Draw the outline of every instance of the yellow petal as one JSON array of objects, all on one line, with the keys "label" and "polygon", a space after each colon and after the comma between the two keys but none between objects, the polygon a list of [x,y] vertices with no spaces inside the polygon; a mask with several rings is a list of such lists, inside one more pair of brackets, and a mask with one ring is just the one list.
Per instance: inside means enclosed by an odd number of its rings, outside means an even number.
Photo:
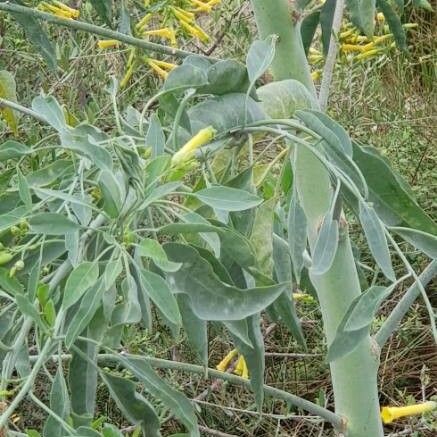
[{"label": "yellow petal", "polygon": [[98,40],[97,44],[98,48],[102,49],[115,48],[119,46],[121,44],[120,41],[112,39],[108,39],[110,40]]},{"label": "yellow petal", "polygon": [[431,411],[437,408],[437,402],[431,401],[427,402],[408,406],[400,407],[391,407],[387,406],[382,408],[380,413],[383,423],[387,424],[391,423],[395,420],[400,418],[423,414],[423,413]]},{"label": "yellow petal", "polygon": [[231,362],[237,354],[238,353],[236,349],[233,349],[228,353],[216,367],[216,369],[220,371],[225,372]]},{"label": "yellow petal", "polygon": [[194,136],[179,150],[174,154],[171,161],[172,165],[178,165],[183,162],[190,159],[194,156],[196,150],[208,143],[213,139],[216,133],[215,129],[211,126],[202,129]]}]

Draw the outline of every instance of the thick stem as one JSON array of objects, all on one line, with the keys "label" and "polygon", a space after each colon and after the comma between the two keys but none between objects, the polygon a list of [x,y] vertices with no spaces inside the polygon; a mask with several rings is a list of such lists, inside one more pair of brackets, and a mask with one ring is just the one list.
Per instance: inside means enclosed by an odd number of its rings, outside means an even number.
[{"label": "thick stem", "polygon": [[[384,435],[379,413],[379,407],[377,383],[377,373],[379,358],[378,348],[368,335],[351,353],[334,361],[330,365],[336,412],[347,419],[347,428],[345,433],[346,437],[379,437]],[[324,329],[328,344],[332,342],[340,322],[352,301],[361,293],[357,272],[346,225],[342,223],[342,231],[335,259],[329,271],[322,275],[311,278],[318,294],[324,325]],[[298,194],[308,220],[308,234],[311,248],[313,248],[322,219],[330,206],[332,191],[329,174],[320,161],[306,148],[296,144],[294,159],[294,173]],[[301,71],[303,64],[309,75],[306,59],[302,65],[299,61],[305,57],[299,33],[290,31],[290,22],[279,16],[284,14],[285,0],[276,0],[267,2],[252,0],[258,27],[261,36],[271,33],[279,34],[280,40],[283,44],[286,37],[292,39],[287,44],[288,50],[278,50],[272,70],[275,80],[290,78],[299,80],[307,85]]]},{"label": "thick stem", "polygon": [[279,37],[276,47],[276,54],[271,69],[275,80],[295,79],[303,83],[314,96],[316,96],[315,88],[311,77],[309,65],[304,50],[300,34],[300,24],[298,19],[290,7],[288,0],[252,0],[252,6],[254,11],[259,33],[261,38],[265,38],[271,35],[276,35]]}]

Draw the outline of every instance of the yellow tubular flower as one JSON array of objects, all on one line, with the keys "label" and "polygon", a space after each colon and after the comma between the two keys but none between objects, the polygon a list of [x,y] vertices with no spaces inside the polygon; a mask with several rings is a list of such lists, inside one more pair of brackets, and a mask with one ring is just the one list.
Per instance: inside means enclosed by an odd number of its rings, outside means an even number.
[{"label": "yellow tubular flower", "polygon": [[168,71],[172,71],[175,67],[176,69],[176,64],[171,63],[155,59],[152,59],[153,62],[160,67]]},{"label": "yellow tubular flower", "polygon": [[[68,19],[73,19],[78,17],[78,11],[76,10],[72,10],[76,12],[73,13],[68,10],[64,7],[60,7],[50,4],[46,2],[43,2],[38,5],[38,9],[52,14],[61,18]],[[70,9],[72,8],[67,8]]]},{"label": "yellow tubular flower", "polygon": [[200,27],[195,24],[190,25],[190,24],[180,19],[180,23],[183,28],[191,35],[203,42],[207,42],[210,38],[209,37]]},{"label": "yellow tubular flower", "polygon": [[343,44],[340,46],[340,50],[345,53],[356,52],[360,52],[360,53],[364,51],[364,46],[348,44]]},{"label": "yellow tubular flower", "polygon": [[165,28],[151,30],[143,32],[144,37],[145,36],[156,36],[162,38],[168,39],[172,45],[176,45],[177,44],[175,31],[172,29],[168,27]]},{"label": "yellow tubular flower", "polygon": [[210,13],[212,9],[213,6],[203,2],[199,0],[190,0],[190,1],[193,6],[197,6],[197,8],[193,10],[196,12],[203,12]]},{"label": "yellow tubular flower", "polygon": [[70,14],[71,14],[72,18],[78,18],[80,14],[80,11],[76,9],[70,7],[56,0],[52,0],[53,3],[61,9],[62,9]]},{"label": "yellow tubular flower", "polygon": [[172,10],[175,16],[179,19],[184,21],[191,22],[194,20],[195,16],[195,14],[178,7],[172,7]]},{"label": "yellow tubular flower", "polygon": [[437,409],[437,402],[431,401],[427,402],[408,406],[400,407],[383,407],[381,410],[381,418],[384,424],[390,424],[395,420],[404,417],[419,415]]},{"label": "yellow tubular flower", "polygon": [[150,20],[152,16],[152,14],[151,13],[147,13],[135,26],[136,30],[140,31],[143,27],[147,26],[147,25]]},{"label": "yellow tubular flower", "polygon": [[128,68],[123,78],[120,83],[120,89],[122,89],[127,85],[130,80],[132,76],[134,71],[135,63],[132,63]]},{"label": "yellow tubular flower", "polygon": [[165,70],[155,63],[154,60],[150,60],[150,58],[147,62],[154,72],[155,72],[161,77],[164,79],[166,79],[168,75],[168,71]]},{"label": "yellow tubular flower", "polygon": [[355,57],[355,60],[360,61],[361,61],[372,58],[378,54],[381,53],[381,49],[374,49],[361,53]]},{"label": "yellow tubular flower", "polygon": [[373,41],[374,44],[379,44],[387,40],[392,38],[393,36],[394,35],[390,33],[388,34],[377,37],[374,38]]},{"label": "yellow tubular flower", "polygon": [[194,157],[196,150],[208,143],[213,139],[216,133],[215,129],[211,126],[209,126],[200,130],[197,134],[190,139],[184,146],[173,155],[171,162],[173,166],[178,165]]},{"label": "yellow tubular flower", "polygon": [[99,40],[97,41],[97,45],[99,49],[104,49],[115,48],[117,47],[121,44],[120,41],[112,39],[108,39],[110,40]]},{"label": "yellow tubular flower", "polygon": [[321,72],[322,74],[321,70],[316,70],[312,72],[311,75],[312,80],[315,81],[319,80],[321,77]]},{"label": "yellow tubular flower", "polygon": [[236,349],[234,349],[230,351],[216,367],[216,369],[224,373],[229,366],[231,362],[236,356],[238,353]]}]

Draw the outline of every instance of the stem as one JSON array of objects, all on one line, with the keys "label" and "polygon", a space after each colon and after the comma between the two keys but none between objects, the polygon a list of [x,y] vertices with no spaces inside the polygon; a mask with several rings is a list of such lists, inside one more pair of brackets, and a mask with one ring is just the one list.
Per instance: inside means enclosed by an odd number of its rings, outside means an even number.
[{"label": "stem", "polygon": [[[260,36],[264,39],[271,35],[276,35],[279,37],[276,47],[275,57],[272,63],[271,69],[275,80],[296,79],[306,86],[309,91],[316,97],[315,87],[311,77],[309,65],[304,51],[302,41],[300,35],[300,24],[293,16],[293,11],[289,5],[289,0],[251,0]],[[285,58],[288,62],[283,62]]]},{"label": "stem", "polygon": [[[330,363],[336,413],[347,420],[344,435],[348,437],[383,437],[383,430],[379,412],[379,406],[377,382],[377,373],[379,362],[379,351],[372,342],[370,336],[366,336],[351,353]],[[335,259],[329,271],[319,276],[312,275],[311,280],[318,294],[323,321],[325,334],[328,344],[334,339],[339,325],[353,300],[361,294],[357,271],[345,220],[340,218],[341,230]],[[330,207],[332,195],[331,181],[327,170],[316,156],[301,142],[293,141],[294,147],[293,163],[294,179],[299,197],[307,219],[309,245],[313,251],[322,219]],[[286,0],[272,0],[268,2],[260,0],[252,0],[260,36],[272,33],[280,34],[281,44],[288,37],[288,50],[282,51],[278,49],[272,70],[275,80],[296,79],[307,85],[306,74],[302,80],[302,64],[308,75],[309,71],[302,45],[300,33],[295,31],[298,26],[290,26],[290,20],[276,15],[286,15]],[[309,89],[314,92],[314,86],[310,85]]]},{"label": "stem", "polygon": [[[409,310],[414,302],[422,292],[417,281],[415,281],[397,304],[385,321],[375,336],[375,340],[381,349],[383,347],[389,338],[399,327],[400,322]],[[433,260],[422,273],[419,278],[423,288],[437,275],[437,260]]]},{"label": "stem", "polygon": [[[0,10],[21,14],[45,21],[53,24],[87,32],[109,39],[114,39],[122,42],[126,44],[140,48],[150,52],[155,52],[180,58],[184,58],[195,53],[170,47],[163,45],[146,41],[132,36],[80,21],[61,18],[57,16],[31,8],[15,4],[4,2],[0,2]],[[207,56],[195,54],[213,60],[217,60]]]},{"label": "stem", "polygon": [[333,20],[328,52],[322,75],[322,81],[319,93],[319,103],[321,111],[325,111],[327,106],[332,79],[338,50],[338,32],[339,32],[343,15],[345,0],[337,0],[336,2]]},{"label": "stem", "polygon": [[[7,107],[14,110],[30,116],[46,124],[46,120],[37,113],[32,110],[21,105],[15,102],[2,98],[0,98],[0,108],[5,107]],[[0,7],[1,9],[1,5],[0,3]]]},{"label": "stem", "polygon": [[[320,417],[333,425],[336,429],[341,430],[344,426],[344,421],[342,417],[312,402],[268,385],[264,385],[264,394],[268,396],[285,401],[312,414]],[[205,367],[203,366],[145,356],[137,356],[124,354],[123,358],[135,358],[147,361],[151,366],[156,368],[183,371],[196,374],[205,375]],[[236,385],[240,385],[246,387],[250,387],[250,380],[228,373],[208,368],[208,377],[224,380]],[[115,362],[120,363],[120,357],[115,354],[99,354],[97,357],[98,361],[107,364]],[[71,354],[64,354],[60,357],[64,360],[71,360]],[[54,361],[59,358],[56,354],[51,357]],[[36,358],[31,356],[30,361]]]}]

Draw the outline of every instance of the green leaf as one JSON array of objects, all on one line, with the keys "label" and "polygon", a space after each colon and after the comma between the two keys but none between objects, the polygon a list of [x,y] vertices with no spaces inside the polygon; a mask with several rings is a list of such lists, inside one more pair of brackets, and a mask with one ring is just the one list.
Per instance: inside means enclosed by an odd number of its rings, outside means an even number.
[{"label": "green leaf", "polygon": [[123,435],[121,431],[117,429],[114,425],[109,424],[105,424],[102,430],[103,437],[123,437]]},{"label": "green leaf", "polygon": [[35,215],[34,215],[29,219],[29,223],[31,231],[36,234],[55,235],[64,235],[69,232],[75,231],[81,227],[61,214],[55,213],[40,213]]},{"label": "green leaf", "polygon": [[175,296],[172,293],[169,287],[162,277],[150,271],[143,269],[141,271],[141,282],[150,298],[155,304],[166,318],[172,323],[179,326],[181,325],[181,317]]},{"label": "green leaf", "polygon": [[63,111],[57,100],[52,96],[38,96],[33,99],[32,104],[32,109],[42,117],[51,126],[57,131],[61,133],[68,129]]},{"label": "green leaf", "polygon": [[274,198],[265,202],[256,209],[256,213],[251,235],[250,240],[255,253],[260,271],[265,275],[271,277],[273,270],[273,261],[272,257],[273,251],[273,228],[274,208],[277,200]]},{"label": "green leaf", "polygon": [[30,148],[23,144],[12,140],[8,140],[0,145],[0,162],[5,161],[9,159],[16,159],[26,155],[30,153]]},{"label": "green leaf", "polygon": [[304,49],[306,54],[307,54],[314,38],[315,33],[320,21],[320,11],[317,10],[307,15],[306,15],[301,24],[301,36]]},{"label": "green leaf", "polygon": [[376,313],[382,301],[390,294],[394,287],[373,286],[368,289],[357,298],[357,302],[355,303],[351,312],[348,312],[348,316],[344,324],[344,331],[354,331],[359,330],[365,327],[370,327]]},{"label": "green leaf", "polygon": [[317,117],[320,122],[327,128],[325,130],[320,124],[319,127],[320,132],[315,131],[320,134],[323,138],[340,152],[342,152],[346,155],[351,158],[353,154],[352,145],[351,139],[345,129],[338,123],[324,113],[315,110],[311,110],[310,113]]},{"label": "green leaf", "polygon": [[361,147],[355,143],[353,144],[354,156],[354,160],[365,177],[369,190],[369,199],[372,203],[379,217],[389,226],[399,226],[410,227],[433,235],[437,233],[437,225],[417,204],[410,193],[405,183],[398,174],[396,174],[387,161],[377,153],[376,149],[369,147]]},{"label": "green leaf", "polygon": [[375,14],[375,10],[376,0],[347,0],[346,3],[349,10],[351,14],[351,19],[354,24],[360,28],[368,37],[372,37],[374,30]]},{"label": "green leaf", "polygon": [[377,6],[384,15],[384,16],[397,45],[400,49],[405,51],[407,50],[406,35],[400,18],[393,8],[391,3],[386,0],[376,0]]},{"label": "green leaf", "polygon": [[134,374],[144,386],[147,391],[153,396],[161,400],[165,406],[169,408],[175,416],[181,420],[181,421],[190,432],[190,437],[201,437],[198,429],[196,416],[191,402],[182,394],[165,383],[161,377],[156,374],[148,362],[139,357],[127,356],[121,356],[119,359],[120,363]]},{"label": "green leaf", "polygon": [[23,202],[26,209],[30,210],[32,206],[32,197],[30,191],[29,186],[26,179],[23,175],[20,169],[17,167],[18,188],[20,197]]},{"label": "green leaf", "polygon": [[386,277],[391,281],[395,281],[396,277],[393,269],[389,250],[384,230],[384,226],[375,211],[373,207],[364,203],[360,203],[359,210],[359,218],[365,234],[372,255]]},{"label": "green leaf", "polygon": [[26,207],[21,206],[19,207],[14,209],[5,214],[1,215],[0,216],[0,232],[1,232],[8,229],[12,226],[17,225],[24,217],[27,211]]},{"label": "green leaf", "polygon": [[33,304],[28,298],[27,296],[20,294],[16,294],[15,297],[17,305],[21,313],[31,318],[38,326],[42,332],[47,332],[47,326],[43,322],[37,310]]},{"label": "green leaf", "polygon": [[156,265],[162,270],[172,272],[176,271],[180,268],[181,264],[168,261],[167,255],[162,247],[158,241],[150,238],[143,239],[138,247],[138,252],[141,257],[146,257],[151,258]]},{"label": "green leaf", "polygon": [[191,88],[198,88],[204,86],[208,84],[208,80],[206,71],[192,64],[184,63],[171,71],[166,80],[164,84],[164,90],[173,90],[181,92],[182,91]]},{"label": "green leaf", "polygon": [[[16,86],[14,78],[11,73],[5,70],[0,70],[0,97],[13,102],[17,103],[16,90]],[[16,112],[12,109],[8,107],[0,105],[0,115],[6,122],[9,127],[13,132],[16,136],[18,133],[18,120]]]},{"label": "green leaf", "polygon": [[158,200],[167,196],[177,190],[183,183],[179,181],[175,182],[169,182],[159,186],[155,188],[150,192],[146,196],[146,198],[140,208],[141,209],[145,208],[152,203]]},{"label": "green leaf", "polygon": [[413,0],[413,6],[416,7],[424,9],[430,12],[434,11],[430,3],[426,0]]},{"label": "green leaf", "polygon": [[15,295],[21,295],[23,292],[23,286],[15,277],[11,277],[9,273],[9,269],[0,267],[0,288],[14,296]]},{"label": "green leaf", "polygon": [[100,144],[107,139],[106,135],[94,126],[82,124],[72,129],[66,130],[60,133],[62,145],[65,149],[74,151],[75,152],[86,157],[100,169],[105,170],[112,171],[113,164],[111,154]]},{"label": "green leaf", "polygon": [[165,136],[158,117],[154,113],[150,119],[148,130],[146,136],[145,143],[147,147],[151,147],[152,153],[152,158],[155,158],[164,154],[165,143],[166,141]]},{"label": "green leaf", "polygon": [[[77,340],[75,344],[75,348],[71,351],[72,357],[69,366],[68,380],[71,396],[71,403],[73,423],[75,427],[84,426],[90,426],[94,415],[96,399],[97,381],[97,355],[99,351],[99,346],[93,342]],[[100,311],[94,318],[83,333],[84,336],[98,343],[102,342],[104,334],[106,333],[106,325],[104,322],[103,311]]]},{"label": "green leaf", "polygon": [[307,245],[307,222],[305,213],[299,201],[297,191],[294,189],[290,204],[288,218],[288,242],[290,250],[290,253],[293,270],[297,283],[300,283],[300,278],[304,263],[303,255]]},{"label": "green leaf", "polygon": [[64,309],[67,309],[76,303],[88,289],[96,283],[99,275],[99,268],[97,262],[89,262],[85,261],[76,267],[70,274],[66,282],[62,305]]},{"label": "green leaf", "polygon": [[209,99],[195,105],[188,110],[188,116],[190,120],[192,132],[197,132],[201,129],[206,127],[211,126],[219,133],[227,132],[233,128],[264,119],[265,116],[260,106],[250,97],[246,98],[246,95],[241,93],[233,93]]},{"label": "green leaf", "polygon": [[123,269],[121,257],[117,257],[117,253],[114,259],[108,262],[105,268],[103,275],[104,288],[107,290],[113,285],[118,277],[121,273]]},{"label": "green leaf", "polygon": [[79,307],[75,312],[66,330],[65,345],[69,350],[77,338],[87,327],[101,305],[102,297],[104,290],[101,284],[97,284],[88,289],[88,290],[84,295]]},{"label": "green leaf", "polygon": [[312,95],[302,83],[296,80],[289,79],[287,80],[277,81],[269,83],[258,88],[257,92],[262,107],[266,114],[272,118],[277,119],[287,119],[292,118],[296,111],[300,109],[309,109],[317,107],[317,103]]},{"label": "green leaf", "polygon": [[332,34],[332,28],[335,9],[337,1],[335,0],[326,0],[322,6],[320,13],[320,22],[322,34],[322,40],[323,54],[326,56],[328,53],[330,43],[330,39]]},{"label": "green leaf", "polygon": [[111,24],[112,16],[112,0],[90,0],[90,2],[93,7],[101,19],[110,25]]},{"label": "green leaf", "polygon": [[198,317],[204,320],[241,320],[264,309],[274,301],[285,288],[287,284],[280,284],[272,286],[249,289],[240,289],[222,282],[213,270],[210,264],[193,248],[178,243],[168,243],[164,247],[170,260],[184,264],[178,272],[166,274],[174,292],[188,294],[190,298],[193,311]]},{"label": "green leaf", "polygon": [[426,233],[425,232],[413,229],[400,227],[392,227],[389,229],[395,232],[399,235],[406,241],[433,259],[437,259],[437,236]]},{"label": "green leaf", "polygon": [[302,330],[300,321],[296,313],[295,305],[291,295],[292,287],[292,267],[291,258],[287,242],[274,233],[273,238],[273,253],[274,271],[277,281],[282,282],[286,282],[289,284],[289,288],[284,291],[272,305],[272,308],[277,317],[289,330],[298,343],[305,347],[306,347],[305,339]]},{"label": "green leaf", "polygon": [[240,340],[239,337],[232,335],[234,344],[235,344],[238,350],[244,357],[248,367],[251,387],[254,392],[257,406],[259,411],[261,411],[264,398],[264,378],[265,360],[264,341],[260,326],[260,314],[255,314],[247,319],[249,339],[253,347],[246,346],[248,345]]},{"label": "green leaf", "polygon": [[160,437],[160,421],[152,405],[140,394],[135,389],[135,384],[128,379],[112,375],[107,372],[100,371],[100,376],[108,388],[112,397],[123,414],[133,425],[140,424],[145,436],[156,437]]},{"label": "green leaf", "polygon": [[122,192],[123,190],[118,179],[116,177],[112,171],[105,171],[107,170],[101,172],[99,179],[99,186],[102,193],[102,197],[104,201],[104,211],[112,218],[118,217],[123,205],[123,196]]},{"label": "green leaf", "polygon": [[339,238],[339,230],[338,221],[333,219],[332,212],[328,212],[324,218],[317,237],[312,253],[312,265],[310,271],[311,274],[316,275],[322,275],[330,269],[335,258],[337,250]]},{"label": "green leaf", "polygon": [[232,321],[223,321],[223,324],[229,331],[233,336],[238,338],[241,342],[245,343],[248,347],[253,348],[252,342],[249,336],[248,320],[249,318],[245,319]]},{"label": "green leaf", "polygon": [[182,320],[182,325],[187,337],[188,342],[197,354],[204,365],[207,366],[208,360],[208,345],[207,322],[198,318],[191,308],[190,303],[189,296],[182,294],[178,294],[176,297]]},{"label": "green leaf", "polygon": [[52,184],[61,178],[65,178],[69,176],[74,170],[72,161],[59,159],[48,165],[26,175],[27,181],[30,187],[40,187],[47,186]]},{"label": "green leaf", "polygon": [[231,93],[243,93],[247,92],[249,85],[248,74],[245,66],[239,62],[234,60],[222,60],[217,62],[216,62],[209,67],[207,72],[208,78],[208,85],[200,89],[199,92],[201,93],[217,95],[223,95]]},{"label": "green leaf", "polygon": [[128,324],[137,323],[141,320],[141,309],[139,299],[138,286],[134,276],[130,272],[126,272],[126,276],[121,283],[121,289],[123,297],[123,301],[115,307],[112,317],[112,326]]},{"label": "green leaf", "polygon": [[332,362],[348,354],[354,350],[358,346],[362,340],[368,336],[368,327],[363,328],[359,330],[349,332],[345,331],[339,327],[336,335],[332,343],[329,345],[327,359],[328,362]]},{"label": "green leaf", "polygon": [[[66,420],[70,413],[70,403],[67,386],[64,377],[62,370],[58,368],[58,370],[52,384],[52,388],[50,394],[50,409],[59,417],[64,420]],[[65,431],[63,427],[53,416],[49,416],[44,426],[43,435],[45,437],[61,437],[65,435]]]},{"label": "green leaf", "polygon": [[265,73],[270,66],[274,58],[276,41],[277,37],[270,36],[263,40],[255,40],[250,47],[247,55],[246,62],[247,70],[250,82],[250,88],[252,88],[257,80]]},{"label": "green leaf", "polygon": [[[57,65],[57,62],[55,49],[48,38],[42,27],[39,23],[37,19],[27,14],[13,13],[11,11],[11,14],[24,30],[26,37],[40,52],[50,69],[55,70]],[[15,0],[15,3],[24,4],[20,1]]]},{"label": "green leaf", "polygon": [[252,208],[262,203],[262,199],[255,195],[246,191],[234,188],[219,186],[211,186],[213,187],[203,189],[190,194],[213,208],[228,211],[240,211]]}]

